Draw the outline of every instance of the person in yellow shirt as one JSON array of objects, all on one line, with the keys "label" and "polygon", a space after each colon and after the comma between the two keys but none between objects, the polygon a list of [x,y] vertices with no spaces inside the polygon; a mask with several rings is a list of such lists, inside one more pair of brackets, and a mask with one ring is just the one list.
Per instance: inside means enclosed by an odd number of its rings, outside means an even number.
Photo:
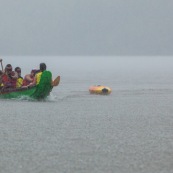
[{"label": "person in yellow shirt", "polygon": [[21,68],[20,67],[16,67],[15,69],[15,73],[16,72],[18,77],[17,78],[16,84],[16,88],[21,88],[23,83],[23,77],[21,75]]},{"label": "person in yellow shirt", "polygon": [[36,73],[34,78],[33,82],[26,86],[28,87],[38,85],[39,83],[43,72],[46,71],[46,64],[44,63],[40,63],[40,68],[39,72]]}]

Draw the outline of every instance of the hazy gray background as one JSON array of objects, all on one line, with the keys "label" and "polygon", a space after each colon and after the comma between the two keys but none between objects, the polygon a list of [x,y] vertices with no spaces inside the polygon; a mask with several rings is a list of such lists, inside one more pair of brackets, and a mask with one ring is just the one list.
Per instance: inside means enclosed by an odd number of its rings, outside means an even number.
[{"label": "hazy gray background", "polygon": [[74,1],[66,0],[0,0],[0,54],[3,55],[173,55],[173,4],[173,0],[72,0]]}]

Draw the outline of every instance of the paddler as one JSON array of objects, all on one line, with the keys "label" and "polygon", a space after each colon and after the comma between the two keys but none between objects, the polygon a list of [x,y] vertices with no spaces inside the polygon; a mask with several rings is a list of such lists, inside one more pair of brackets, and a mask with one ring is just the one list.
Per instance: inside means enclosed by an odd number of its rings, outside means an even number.
[{"label": "paddler", "polygon": [[2,59],[0,59],[1,66],[2,70],[0,70],[0,90],[3,86],[2,78],[3,72],[3,70]]},{"label": "paddler", "polygon": [[18,76],[17,75],[16,88],[21,88],[23,83],[23,77],[21,75],[21,68],[20,67],[16,67],[15,69],[15,73],[16,72]]},{"label": "paddler", "polygon": [[[45,63],[40,63],[40,68],[39,72],[37,72],[34,78],[33,82],[26,86],[29,87],[34,86],[39,84],[40,82],[41,77],[44,71],[45,73],[46,69],[47,68]],[[52,78],[51,81],[52,83]]]},{"label": "paddler", "polygon": [[2,82],[5,88],[16,88],[16,84],[17,78],[18,77],[17,73],[12,70],[12,65],[11,64],[7,64],[5,68],[5,71],[2,76]]},{"label": "paddler", "polygon": [[27,86],[34,81],[34,79],[35,75],[38,70],[34,69],[32,69],[30,73],[30,74],[25,75],[23,82],[23,86]]},{"label": "paddler", "polygon": [[0,90],[3,86],[2,77],[3,73],[2,70],[0,70]]}]

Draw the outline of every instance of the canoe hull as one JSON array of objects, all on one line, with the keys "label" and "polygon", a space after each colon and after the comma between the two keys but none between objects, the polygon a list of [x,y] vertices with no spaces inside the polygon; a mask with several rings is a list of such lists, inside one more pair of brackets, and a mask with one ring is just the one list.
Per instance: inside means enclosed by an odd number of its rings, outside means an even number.
[{"label": "canoe hull", "polygon": [[3,87],[0,91],[0,98],[6,98],[10,99],[13,98],[17,98],[25,96],[30,97],[34,99],[41,100],[46,98],[50,93],[53,87],[52,86],[52,75],[50,71],[44,71],[42,74],[39,84],[37,86],[33,86],[28,88],[9,88],[3,89]]},{"label": "canoe hull", "polygon": [[24,96],[29,97],[30,97],[34,99],[37,99],[42,98],[43,99],[47,97],[51,91],[50,89],[49,93],[45,92],[47,93],[42,93],[42,96],[41,97],[39,96],[34,96],[36,95],[37,87],[35,86],[33,87],[27,88],[13,89],[9,89],[1,90],[0,94],[0,98],[7,99],[8,99],[26,97]]}]

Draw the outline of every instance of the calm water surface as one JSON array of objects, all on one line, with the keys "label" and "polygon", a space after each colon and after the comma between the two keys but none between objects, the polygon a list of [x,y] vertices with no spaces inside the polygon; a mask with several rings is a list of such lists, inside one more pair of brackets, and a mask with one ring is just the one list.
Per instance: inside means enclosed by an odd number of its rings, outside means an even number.
[{"label": "calm water surface", "polygon": [[[0,100],[0,173],[22,173],[26,172],[39,173],[73,173],[147,173],[151,172],[156,173],[169,173],[173,172],[172,158],[173,158],[173,78],[173,62],[171,57],[48,57],[40,57],[26,66],[24,62],[28,61],[28,57],[16,57],[15,60],[10,57],[6,57],[5,62],[11,61],[15,65],[20,63],[24,73],[30,70],[34,65],[36,66],[43,61],[47,63],[49,69],[53,72],[53,76],[61,75],[61,82],[59,86],[54,88],[49,98],[45,101],[40,102],[22,98],[14,100]],[[112,87],[112,93],[108,96],[94,95],[90,95],[88,91],[89,85],[102,84]]]}]

